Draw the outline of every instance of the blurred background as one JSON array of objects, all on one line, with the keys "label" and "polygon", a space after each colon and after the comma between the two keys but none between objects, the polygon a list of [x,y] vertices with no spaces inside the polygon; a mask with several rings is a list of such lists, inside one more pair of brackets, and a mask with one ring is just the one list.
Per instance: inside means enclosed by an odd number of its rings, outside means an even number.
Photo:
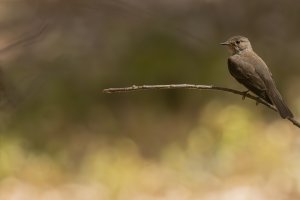
[{"label": "blurred background", "polygon": [[1,0],[0,5],[0,93],[1,99],[0,120],[0,199],[11,200],[62,200],[66,199],[81,200],[177,200],[227,200],[300,199],[300,131],[288,121],[280,118],[278,114],[265,107],[247,99],[243,102],[241,96],[215,91],[178,90],[148,91],[114,94],[102,94],[104,88],[146,84],[166,84],[177,83],[210,84],[244,90],[229,74],[227,67],[228,50],[218,44],[235,35],[243,35],[249,38],[255,50],[268,64],[284,98],[295,115],[300,117],[300,52],[300,4],[290,0],[284,1],[276,0],[270,1],[208,0]]}]

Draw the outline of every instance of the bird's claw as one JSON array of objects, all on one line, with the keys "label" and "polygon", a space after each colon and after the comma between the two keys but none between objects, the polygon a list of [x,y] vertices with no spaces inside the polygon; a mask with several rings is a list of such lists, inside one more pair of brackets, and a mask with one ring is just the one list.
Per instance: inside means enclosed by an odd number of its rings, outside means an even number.
[{"label": "bird's claw", "polygon": [[249,90],[245,91],[244,91],[242,96],[242,100],[245,100],[246,97],[249,92]]}]

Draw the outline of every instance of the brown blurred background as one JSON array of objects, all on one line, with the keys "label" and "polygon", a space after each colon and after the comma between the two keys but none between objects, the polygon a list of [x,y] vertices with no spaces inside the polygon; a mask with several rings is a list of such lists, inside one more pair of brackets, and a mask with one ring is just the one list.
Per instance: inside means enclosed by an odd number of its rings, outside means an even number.
[{"label": "brown blurred background", "polygon": [[149,200],[156,199],[183,200],[200,199],[205,200],[300,199],[300,131],[287,120],[282,120],[278,114],[250,100],[242,101],[240,96],[214,91],[167,90],[114,94],[102,94],[103,88],[145,84],[161,84],[180,83],[211,84],[245,90],[228,73],[226,61],[229,54],[219,43],[234,35],[243,35],[249,38],[255,51],[264,59],[271,69],[280,91],[294,114],[300,117],[300,95],[299,91],[300,77],[300,4],[291,0],[286,1],[196,0],[1,0],[0,4],[0,64],[1,71],[0,154],[0,200],[22,199],[57,200],[67,199],[104,200]]}]

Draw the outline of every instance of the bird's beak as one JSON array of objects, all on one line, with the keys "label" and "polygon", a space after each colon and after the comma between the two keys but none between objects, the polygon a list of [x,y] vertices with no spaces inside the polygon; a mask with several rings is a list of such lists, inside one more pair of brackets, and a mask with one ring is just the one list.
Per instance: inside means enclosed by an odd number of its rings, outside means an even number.
[{"label": "bird's beak", "polygon": [[227,40],[226,42],[220,43],[220,45],[229,45],[230,44]]}]

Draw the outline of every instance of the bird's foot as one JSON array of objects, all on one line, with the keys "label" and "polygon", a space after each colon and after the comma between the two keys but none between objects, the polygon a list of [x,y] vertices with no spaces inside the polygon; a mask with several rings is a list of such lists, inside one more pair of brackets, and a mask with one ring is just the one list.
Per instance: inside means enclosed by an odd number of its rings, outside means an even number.
[{"label": "bird's foot", "polygon": [[242,100],[245,100],[246,97],[249,92],[249,90],[242,92],[243,93],[242,96]]}]

